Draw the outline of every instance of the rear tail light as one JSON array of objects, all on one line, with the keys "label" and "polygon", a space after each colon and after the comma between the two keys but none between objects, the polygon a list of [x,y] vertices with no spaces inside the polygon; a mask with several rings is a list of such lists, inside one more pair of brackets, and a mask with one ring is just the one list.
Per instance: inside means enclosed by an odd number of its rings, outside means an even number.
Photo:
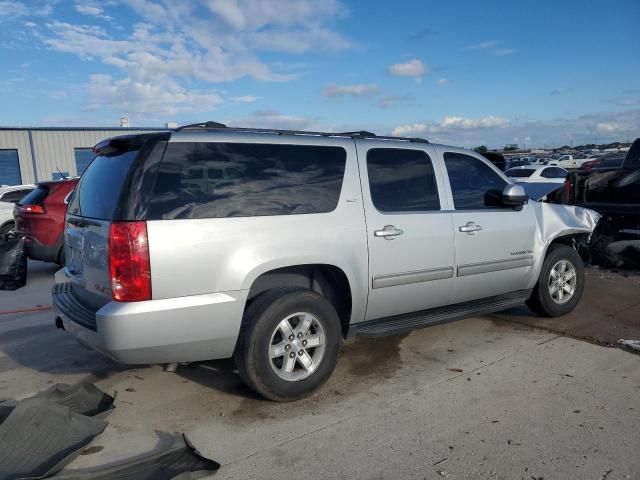
[{"label": "rear tail light", "polygon": [[569,177],[568,176],[565,180],[564,184],[563,195],[563,203],[566,204],[571,204],[571,192],[572,190],[571,185],[571,181]]},{"label": "rear tail light", "polygon": [[36,204],[34,205],[21,205],[17,206],[17,212],[20,214],[43,214],[46,212],[44,206]]},{"label": "rear tail light", "polygon": [[109,264],[111,288],[113,299],[117,301],[139,301],[151,299],[151,281],[150,262],[146,222],[140,221],[138,222],[115,222],[111,224],[109,239]]}]

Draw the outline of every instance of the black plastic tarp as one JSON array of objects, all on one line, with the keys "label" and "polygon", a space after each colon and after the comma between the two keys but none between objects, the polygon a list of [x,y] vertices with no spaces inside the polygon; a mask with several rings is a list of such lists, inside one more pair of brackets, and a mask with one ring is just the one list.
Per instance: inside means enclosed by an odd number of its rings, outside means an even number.
[{"label": "black plastic tarp", "polygon": [[5,236],[0,236],[0,290],[15,290],[22,287],[26,284],[27,268],[27,258],[24,246],[24,238]]}]

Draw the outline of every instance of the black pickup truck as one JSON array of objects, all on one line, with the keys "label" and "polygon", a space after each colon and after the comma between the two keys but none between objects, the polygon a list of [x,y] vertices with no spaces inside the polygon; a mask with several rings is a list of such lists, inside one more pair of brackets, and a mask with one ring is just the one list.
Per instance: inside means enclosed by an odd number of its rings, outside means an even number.
[{"label": "black pickup truck", "polygon": [[588,208],[594,210],[603,215],[599,229],[600,233],[610,235],[626,230],[640,231],[640,137],[633,142],[620,167],[608,170],[590,171],[573,171],[567,178],[567,183],[562,194],[562,203],[571,204]]}]

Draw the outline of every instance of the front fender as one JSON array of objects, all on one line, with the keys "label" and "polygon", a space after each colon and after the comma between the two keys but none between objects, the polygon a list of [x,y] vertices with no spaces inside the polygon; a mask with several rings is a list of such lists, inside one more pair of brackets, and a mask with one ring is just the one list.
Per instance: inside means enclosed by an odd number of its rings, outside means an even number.
[{"label": "front fender", "polygon": [[566,205],[554,204],[543,202],[530,202],[538,224],[538,250],[542,253],[537,257],[536,270],[536,282],[549,246],[559,238],[583,234],[590,236],[593,232],[601,216],[600,214],[592,210],[571,205]]}]

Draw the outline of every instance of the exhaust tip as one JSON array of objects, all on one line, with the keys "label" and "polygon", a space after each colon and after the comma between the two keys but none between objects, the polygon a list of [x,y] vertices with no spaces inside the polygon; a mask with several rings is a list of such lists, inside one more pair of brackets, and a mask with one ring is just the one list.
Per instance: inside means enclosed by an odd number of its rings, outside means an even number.
[{"label": "exhaust tip", "polygon": [[56,328],[60,329],[65,330],[63,322],[61,318],[60,317],[56,317],[55,320],[55,324]]}]

